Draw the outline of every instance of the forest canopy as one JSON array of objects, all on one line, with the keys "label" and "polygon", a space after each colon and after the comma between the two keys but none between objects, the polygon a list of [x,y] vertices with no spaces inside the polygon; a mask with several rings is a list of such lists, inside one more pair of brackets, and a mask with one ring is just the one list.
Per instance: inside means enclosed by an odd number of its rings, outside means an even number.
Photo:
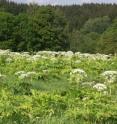
[{"label": "forest canopy", "polygon": [[98,52],[107,54],[112,53],[116,53],[117,51],[117,4],[85,4],[81,5],[61,6],[41,6],[34,4],[26,5],[28,4],[18,4],[13,2],[9,2],[6,0],[0,0],[0,49],[10,49],[13,51],[35,51],[44,50],[61,51],[65,51],[69,50],[83,52],[96,53]]}]

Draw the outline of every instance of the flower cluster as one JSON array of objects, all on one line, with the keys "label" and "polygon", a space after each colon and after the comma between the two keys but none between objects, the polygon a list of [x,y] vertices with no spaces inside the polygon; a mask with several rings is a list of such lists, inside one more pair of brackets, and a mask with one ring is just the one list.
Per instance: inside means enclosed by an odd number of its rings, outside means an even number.
[{"label": "flower cluster", "polygon": [[101,60],[106,61],[111,59],[113,57],[111,55],[99,54],[100,53],[95,54],[83,53],[83,54],[79,52],[76,52],[74,55],[74,56],[82,59],[86,59],[97,60]]},{"label": "flower cluster", "polygon": [[[78,52],[74,53],[71,51],[66,51],[68,52],[63,51],[59,52],[49,51],[43,51],[35,52],[31,54],[28,52],[20,52],[22,53],[16,52],[12,52],[9,50],[0,50],[0,56],[4,55],[9,57],[8,58],[7,60],[6,58],[6,62],[10,63],[11,62],[12,62],[13,59],[19,59],[17,58],[21,59],[21,58],[26,60],[29,61],[39,61],[41,59],[47,59],[52,58],[50,59],[59,58],[63,58],[69,61],[71,59],[75,57],[77,59],[82,59],[80,60],[84,59],[95,60],[100,60],[107,61],[111,59],[113,57],[110,55],[99,54],[94,54],[82,53]],[[80,61],[75,61],[78,62]]]},{"label": "flower cluster", "polygon": [[81,69],[73,69],[70,73],[70,81],[73,83],[79,83],[84,79],[88,76],[87,75],[85,71]]},{"label": "flower cluster", "polygon": [[98,91],[103,91],[107,90],[107,86],[105,84],[98,83],[92,87]]},{"label": "flower cluster", "polygon": [[6,63],[10,63],[14,60],[13,59],[9,57],[10,58],[6,58]]},{"label": "flower cluster", "polygon": [[14,74],[17,75],[19,79],[22,79],[20,80],[25,79],[29,79],[34,77],[38,74],[35,72],[27,72],[23,71],[19,71]]},{"label": "flower cluster", "polygon": [[101,76],[103,79],[104,77],[105,83],[113,83],[117,81],[117,71],[106,71],[102,73]]}]

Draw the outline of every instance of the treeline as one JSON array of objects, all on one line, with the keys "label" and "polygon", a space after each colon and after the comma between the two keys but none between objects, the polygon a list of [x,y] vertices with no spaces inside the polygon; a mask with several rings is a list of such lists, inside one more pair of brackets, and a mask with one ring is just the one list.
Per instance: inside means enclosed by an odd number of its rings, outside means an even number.
[{"label": "treeline", "polygon": [[14,51],[28,51],[51,50],[57,51],[64,50],[68,50],[84,52],[95,53],[97,52],[102,53],[116,53],[117,51],[117,4],[85,4],[81,5],[63,6],[39,6],[35,4],[29,4],[31,5],[23,4],[18,4],[4,0],[0,0],[0,49],[10,49]]}]

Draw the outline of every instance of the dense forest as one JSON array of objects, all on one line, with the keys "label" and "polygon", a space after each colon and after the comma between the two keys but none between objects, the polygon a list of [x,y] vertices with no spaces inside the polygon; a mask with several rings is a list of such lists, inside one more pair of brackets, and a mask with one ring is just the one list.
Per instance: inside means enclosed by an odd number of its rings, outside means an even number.
[{"label": "dense forest", "polygon": [[0,0],[0,49],[10,49],[13,51],[36,51],[43,50],[62,51],[66,51],[68,50],[92,53],[103,53],[107,54],[111,53],[113,54],[117,52],[117,4],[85,4],[81,5],[61,6],[40,6],[36,4],[29,4],[31,5],[23,4],[19,4],[5,0]]}]

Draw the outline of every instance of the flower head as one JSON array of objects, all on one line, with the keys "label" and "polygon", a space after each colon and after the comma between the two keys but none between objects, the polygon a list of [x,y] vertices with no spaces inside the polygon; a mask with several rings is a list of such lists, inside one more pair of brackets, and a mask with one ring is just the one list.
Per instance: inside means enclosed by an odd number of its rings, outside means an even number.
[{"label": "flower head", "polygon": [[98,83],[92,87],[98,91],[103,91],[107,89],[107,86],[103,84],[99,83]]}]

